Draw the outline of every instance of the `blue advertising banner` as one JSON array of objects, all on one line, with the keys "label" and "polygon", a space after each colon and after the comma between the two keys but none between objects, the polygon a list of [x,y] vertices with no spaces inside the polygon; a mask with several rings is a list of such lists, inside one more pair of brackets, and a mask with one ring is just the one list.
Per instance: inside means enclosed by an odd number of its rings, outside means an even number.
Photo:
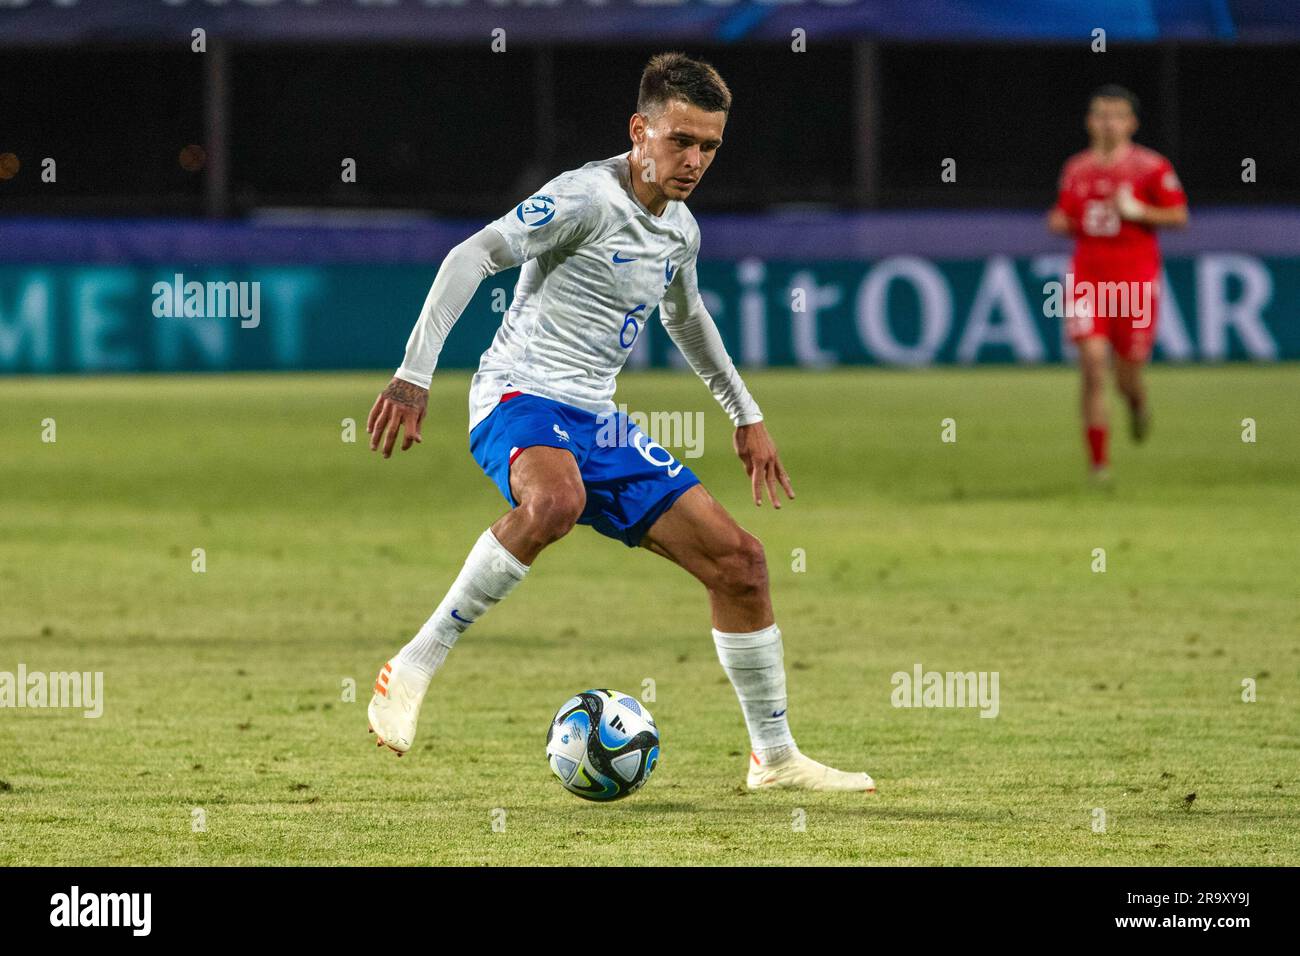
[{"label": "blue advertising banner", "polygon": [[0,44],[60,44],[151,39],[174,41],[200,26],[213,38],[265,41],[348,41],[489,42],[497,29],[514,41],[677,42],[789,41],[795,29],[824,38],[870,37],[911,40],[1080,40],[1100,26],[1115,40],[1157,39],[1279,41],[1300,37],[1300,11],[1288,0],[1164,0],[1154,3],[1123,0],[917,0],[0,0]]}]

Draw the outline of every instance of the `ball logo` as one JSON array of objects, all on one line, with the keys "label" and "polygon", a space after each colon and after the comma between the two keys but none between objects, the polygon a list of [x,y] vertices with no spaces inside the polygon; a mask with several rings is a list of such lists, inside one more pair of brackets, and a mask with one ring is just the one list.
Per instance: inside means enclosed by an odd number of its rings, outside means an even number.
[{"label": "ball logo", "polygon": [[555,212],[555,200],[551,197],[540,195],[535,195],[521,203],[516,210],[516,214],[519,220],[529,227],[539,227],[545,225],[553,219]]}]

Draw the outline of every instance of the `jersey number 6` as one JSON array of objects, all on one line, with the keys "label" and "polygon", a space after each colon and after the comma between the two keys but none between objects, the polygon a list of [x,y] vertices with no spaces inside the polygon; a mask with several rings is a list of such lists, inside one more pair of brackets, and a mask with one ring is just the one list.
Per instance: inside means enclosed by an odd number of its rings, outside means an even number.
[{"label": "jersey number 6", "polygon": [[[634,316],[647,306],[644,304],[640,304],[635,307],[625,314],[625,320],[620,332],[620,345],[626,349],[630,349],[636,340],[640,327]],[[628,327],[631,326],[631,338],[627,339]]]}]

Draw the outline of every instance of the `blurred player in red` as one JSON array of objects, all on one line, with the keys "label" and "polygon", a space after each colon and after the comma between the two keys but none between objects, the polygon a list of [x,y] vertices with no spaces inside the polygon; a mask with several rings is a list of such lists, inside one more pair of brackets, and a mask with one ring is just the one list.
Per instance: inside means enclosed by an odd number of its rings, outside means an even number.
[{"label": "blurred player in red", "polygon": [[1065,286],[1066,330],[1078,347],[1082,379],[1082,410],[1093,475],[1102,480],[1108,475],[1108,429],[1104,385],[1108,346],[1114,351],[1116,382],[1129,407],[1133,440],[1144,441],[1150,426],[1150,414],[1141,372],[1154,344],[1158,309],[1158,282],[1161,266],[1156,228],[1185,226],[1188,220],[1186,197],[1172,165],[1164,156],[1131,141],[1138,127],[1138,100],[1128,89],[1109,84],[1091,94],[1086,121],[1091,146],[1070,158],[1062,169],[1057,204],[1049,211],[1048,226],[1055,233],[1075,236],[1078,242]]}]

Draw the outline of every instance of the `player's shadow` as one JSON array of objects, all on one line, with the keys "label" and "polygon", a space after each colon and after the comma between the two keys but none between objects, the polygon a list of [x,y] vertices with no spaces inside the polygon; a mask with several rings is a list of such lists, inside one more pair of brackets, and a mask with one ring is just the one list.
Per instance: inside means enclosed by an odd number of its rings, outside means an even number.
[{"label": "player's shadow", "polygon": [[[950,821],[968,823],[993,823],[1006,822],[1008,818],[1005,812],[993,811],[932,810],[914,809],[889,805],[877,797],[848,795],[829,795],[829,800],[817,807],[818,814],[830,818],[841,817],[846,819],[869,816],[876,821],[910,822],[919,821]],[[734,805],[703,807],[697,803],[660,801],[628,803],[619,810],[634,815],[688,814],[696,818],[709,813],[731,816],[741,806],[764,806],[771,808],[787,802],[790,809],[799,808],[808,809],[811,796],[804,795],[796,800],[793,795],[765,794],[761,796],[746,794],[747,802],[742,805]],[[844,800],[860,800],[859,805],[845,804]]]},{"label": "player's shadow", "polygon": [[984,501],[1036,501],[1079,497],[1081,493],[1080,489],[1068,483],[1062,482],[1042,486],[1011,488],[987,487],[972,488],[964,485],[953,486],[946,495],[940,495],[929,500],[931,504],[959,501],[979,502]]},{"label": "player's shadow", "polygon": [[626,812],[638,814],[689,813],[697,816],[700,812],[700,807],[696,804],[681,802],[669,802],[647,803],[638,801],[634,803],[629,803],[620,809]]}]

